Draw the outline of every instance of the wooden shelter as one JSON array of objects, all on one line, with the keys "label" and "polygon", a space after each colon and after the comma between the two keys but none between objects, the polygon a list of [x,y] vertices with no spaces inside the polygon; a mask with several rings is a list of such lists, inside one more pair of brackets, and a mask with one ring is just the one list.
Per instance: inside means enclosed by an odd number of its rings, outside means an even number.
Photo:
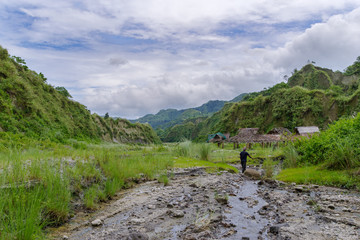
[{"label": "wooden shelter", "polygon": [[229,141],[230,142],[234,143],[234,148],[239,147],[239,143],[246,143],[250,148],[252,143],[260,143],[264,145],[267,144],[278,143],[276,142],[282,141],[282,134],[260,134],[258,131],[260,130],[257,128],[243,128],[239,129],[238,134],[230,138]]},{"label": "wooden shelter", "polygon": [[216,143],[218,143],[218,146],[222,145],[222,146],[224,145],[224,141],[228,139],[230,135],[229,133],[227,134],[223,134],[219,132],[215,134],[212,134],[208,135],[208,139],[207,142]]}]

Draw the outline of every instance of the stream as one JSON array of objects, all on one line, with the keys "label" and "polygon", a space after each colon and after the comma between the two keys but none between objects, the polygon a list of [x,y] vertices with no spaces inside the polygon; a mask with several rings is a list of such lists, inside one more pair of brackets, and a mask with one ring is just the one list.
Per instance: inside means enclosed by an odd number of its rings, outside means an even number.
[{"label": "stream", "polygon": [[142,183],[132,188],[119,193],[115,199],[107,203],[98,211],[91,213],[78,213],[70,222],[59,228],[52,231],[51,238],[56,239],[124,239],[128,240],[151,239],[187,240],[216,239],[241,240],[252,239],[359,239],[360,233],[360,196],[358,192],[312,185],[308,186],[301,186],[294,184],[287,184],[272,180],[266,181],[253,180],[241,174],[232,174],[225,171],[218,173],[207,173],[200,167],[190,169],[179,169],[174,172],[170,185],[166,186],[156,181]]}]

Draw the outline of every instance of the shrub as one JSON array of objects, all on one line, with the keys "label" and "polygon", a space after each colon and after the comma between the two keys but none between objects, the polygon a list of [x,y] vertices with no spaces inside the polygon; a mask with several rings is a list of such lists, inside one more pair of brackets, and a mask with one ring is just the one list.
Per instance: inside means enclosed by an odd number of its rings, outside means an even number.
[{"label": "shrub", "polygon": [[210,160],[211,146],[212,145],[208,144],[202,143],[204,144],[200,144],[199,149],[199,151],[200,159],[203,160],[209,161]]},{"label": "shrub", "polygon": [[268,178],[272,178],[274,171],[274,162],[271,160],[270,159],[266,159],[263,163],[262,168],[264,169],[265,173],[265,177]]},{"label": "shrub", "polygon": [[190,155],[191,149],[191,141],[187,140],[183,142],[182,142],[179,144],[177,149],[178,153],[179,156],[188,157]]},{"label": "shrub", "polygon": [[292,168],[297,167],[297,161],[299,157],[297,152],[294,146],[295,145],[290,144],[286,146],[283,151],[285,156],[285,158],[283,162],[283,167],[286,168]]}]

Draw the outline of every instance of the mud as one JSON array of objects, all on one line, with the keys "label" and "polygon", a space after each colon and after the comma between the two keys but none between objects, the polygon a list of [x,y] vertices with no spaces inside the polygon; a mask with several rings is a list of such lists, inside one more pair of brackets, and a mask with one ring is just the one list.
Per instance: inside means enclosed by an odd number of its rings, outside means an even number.
[{"label": "mud", "polygon": [[67,224],[53,232],[52,237],[58,239],[226,239],[359,239],[360,231],[360,194],[356,192],[319,186],[300,186],[293,184],[289,185],[273,180],[263,181],[253,180],[241,174],[233,174],[225,171],[220,173],[207,173],[201,168],[177,169],[168,187],[155,181],[139,184],[134,188],[120,193],[117,200],[109,203],[96,213],[92,214],[79,214]]}]

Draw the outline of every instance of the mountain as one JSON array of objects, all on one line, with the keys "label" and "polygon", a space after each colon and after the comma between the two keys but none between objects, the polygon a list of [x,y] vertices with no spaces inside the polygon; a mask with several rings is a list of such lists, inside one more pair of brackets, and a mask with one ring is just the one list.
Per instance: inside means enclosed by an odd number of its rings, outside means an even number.
[{"label": "mountain", "polygon": [[[172,141],[175,135],[178,140],[184,133],[178,129],[187,129],[187,133],[192,133],[185,136],[186,138],[199,141],[205,141],[208,134],[219,132],[235,134],[239,128],[254,127],[258,127],[263,132],[267,132],[275,127],[286,127],[292,131],[296,126],[309,125],[316,125],[323,129],[330,123],[344,116],[351,116],[360,111],[360,103],[359,105],[360,91],[359,87],[360,79],[360,74],[356,73],[358,68],[360,71],[360,57],[355,63],[347,68],[344,73],[338,72],[308,64],[299,71],[295,71],[293,75],[289,78],[288,83],[280,83],[264,91],[251,93],[245,96],[242,101],[234,103],[228,103],[219,111],[207,118],[202,119],[197,122],[185,122],[181,125],[177,125],[167,130],[168,141]],[[352,74],[346,74],[349,68],[352,70]]]},{"label": "mountain", "polygon": [[159,138],[150,126],[138,123],[134,124],[124,119],[119,119],[103,118],[90,112],[84,105],[72,100],[70,95],[64,87],[54,87],[48,84],[43,74],[31,70],[26,66],[26,62],[19,57],[10,56],[7,50],[0,46],[0,135],[9,134],[15,134],[44,140],[49,139],[53,141],[65,142],[69,139],[93,139],[122,142],[136,142],[145,143],[160,142]]},{"label": "mountain", "polygon": [[225,103],[229,102],[233,102],[240,101],[247,93],[243,93],[238,96],[230,101],[224,101],[216,100],[210,101],[198,107],[180,110],[173,109],[161,110],[156,114],[149,114],[145,116],[135,120],[131,120],[131,122],[147,123],[151,125],[155,129],[160,129],[164,130],[173,126],[180,124],[189,119],[200,118],[206,117],[210,116],[221,109]]}]

